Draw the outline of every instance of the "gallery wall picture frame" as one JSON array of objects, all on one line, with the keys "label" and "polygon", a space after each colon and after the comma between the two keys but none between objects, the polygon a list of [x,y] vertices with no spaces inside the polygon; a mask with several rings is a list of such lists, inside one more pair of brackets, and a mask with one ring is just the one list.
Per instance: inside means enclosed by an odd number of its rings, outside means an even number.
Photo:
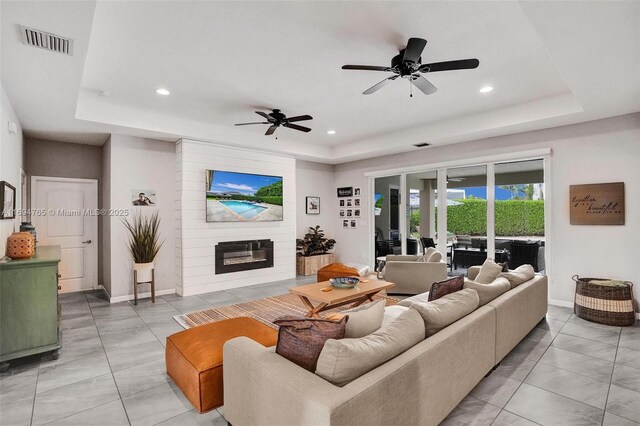
[{"label": "gallery wall picture frame", "polygon": [[361,203],[360,198],[354,198],[353,204],[354,202],[354,207],[360,207]]},{"label": "gallery wall picture frame", "polygon": [[343,228],[349,228],[349,222],[351,221],[344,219],[346,220],[341,221],[343,222]]},{"label": "gallery wall picture frame", "polygon": [[351,209],[347,209],[346,212],[346,216],[348,217],[352,217],[353,215],[353,210]]},{"label": "gallery wall picture frame", "polygon": [[307,196],[306,199],[306,214],[311,215],[315,215],[320,214],[320,197],[316,196]]},{"label": "gallery wall picture frame", "polygon": [[343,199],[339,200],[339,207],[345,207],[345,201],[346,200]]},{"label": "gallery wall picture frame", "polygon": [[353,191],[353,196],[355,197],[359,197],[361,194],[361,188],[359,187],[355,187]]},{"label": "gallery wall picture frame", "polygon": [[350,228],[357,228],[357,220],[353,219],[351,219],[350,222]]},{"label": "gallery wall picture frame", "polygon": [[339,216],[341,217],[345,217],[346,213],[344,209],[340,209],[342,210],[339,210]]},{"label": "gallery wall picture frame", "polygon": [[337,196],[340,197],[352,197],[353,195],[353,187],[340,187],[338,188],[337,189]]},{"label": "gallery wall picture frame", "polygon": [[352,207],[353,205],[353,199],[350,198],[346,200],[346,206],[348,207]]},{"label": "gallery wall picture frame", "polygon": [[607,183],[576,185],[570,185],[570,225],[625,225],[625,193],[624,182],[614,182],[612,183]]},{"label": "gallery wall picture frame", "polygon": [[361,215],[361,209],[354,209],[354,217],[360,217]]},{"label": "gallery wall picture frame", "polygon": [[16,190],[14,186],[5,181],[0,181],[0,220],[7,219],[15,219],[16,215]]}]

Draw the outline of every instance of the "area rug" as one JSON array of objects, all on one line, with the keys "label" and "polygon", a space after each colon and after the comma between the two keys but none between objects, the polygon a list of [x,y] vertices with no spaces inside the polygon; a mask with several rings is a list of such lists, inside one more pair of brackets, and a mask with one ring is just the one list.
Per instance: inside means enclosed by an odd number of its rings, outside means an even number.
[{"label": "area rug", "polygon": [[[217,307],[182,315],[178,315],[173,317],[182,327],[186,329],[231,318],[242,317],[251,317],[272,328],[279,329],[273,322],[276,318],[287,315],[300,316],[304,316],[308,311],[298,296],[291,294],[284,294],[282,295],[231,305]],[[399,299],[381,295],[374,295],[373,299],[386,299],[386,305],[390,306],[399,302]],[[337,312],[349,309],[349,306],[343,306],[322,312],[321,316],[333,312]]]}]

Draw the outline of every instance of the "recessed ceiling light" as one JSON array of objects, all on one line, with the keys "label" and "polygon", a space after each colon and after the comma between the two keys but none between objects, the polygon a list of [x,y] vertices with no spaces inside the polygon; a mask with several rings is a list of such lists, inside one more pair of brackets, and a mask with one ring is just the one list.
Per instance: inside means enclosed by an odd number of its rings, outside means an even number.
[{"label": "recessed ceiling light", "polygon": [[493,91],[493,87],[489,86],[485,86],[480,89],[480,93],[488,93],[492,91]]},{"label": "recessed ceiling light", "polygon": [[157,94],[165,96],[170,94],[170,93],[167,89],[161,88],[160,88],[156,90],[156,92]]},{"label": "recessed ceiling light", "polygon": [[336,134],[336,131],[334,130],[329,130],[328,129],[327,134],[332,135]]}]

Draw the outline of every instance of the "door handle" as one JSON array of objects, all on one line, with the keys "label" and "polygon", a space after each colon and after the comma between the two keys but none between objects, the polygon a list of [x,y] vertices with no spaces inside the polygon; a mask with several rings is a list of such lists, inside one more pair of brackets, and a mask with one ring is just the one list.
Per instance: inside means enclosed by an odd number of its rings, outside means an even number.
[{"label": "door handle", "polygon": [[92,240],[87,240],[82,242],[84,244],[91,244],[92,242]]}]

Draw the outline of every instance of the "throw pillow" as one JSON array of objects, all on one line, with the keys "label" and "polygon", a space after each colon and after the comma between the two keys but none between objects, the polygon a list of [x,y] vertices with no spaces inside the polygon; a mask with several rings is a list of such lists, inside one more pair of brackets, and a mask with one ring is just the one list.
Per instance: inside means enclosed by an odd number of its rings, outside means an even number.
[{"label": "throw pillow", "polygon": [[411,309],[417,310],[422,317],[425,324],[425,336],[428,337],[434,334],[457,321],[475,310],[479,304],[479,297],[477,291],[473,289],[463,289],[463,290],[443,296],[442,298],[426,303],[415,303],[411,305]]},{"label": "throw pillow", "polygon": [[383,319],[381,328],[388,325],[409,309],[409,307],[401,306],[397,304],[385,308],[384,313]]},{"label": "throw pillow", "polygon": [[474,281],[481,284],[488,284],[494,281],[502,271],[502,266],[496,263],[490,259],[486,259],[481,268],[477,276]]},{"label": "throw pillow", "polygon": [[330,339],[326,341],[318,359],[317,366],[315,373],[326,380],[338,386],[343,386],[410,348],[423,340],[425,335],[424,328],[424,323],[420,315],[414,310],[409,309],[399,317],[388,325],[367,336],[355,339],[346,338],[339,340]]},{"label": "throw pillow", "polygon": [[344,338],[359,338],[371,334],[381,327],[385,311],[386,300],[383,299],[370,303],[351,309],[340,312],[349,317],[346,327]]},{"label": "throw pillow", "polygon": [[440,262],[443,258],[442,254],[440,252],[436,251],[428,258],[428,262],[434,263],[435,262]]},{"label": "throw pillow", "polygon": [[464,276],[460,275],[449,279],[434,283],[433,284],[429,293],[428,301],[436,300],[448,294],[453,293],[459,291],[463,289],[464,281]]},{"label": "throw pillow", "polygon": [[480,284],[469,280],[465,280],[464,285],[464,289],[473,289],[477,291],[479,298],[479,306],[483,306],[504,293],[510,290],[511,286],[508,280],[502,277],[499,277],[490,284]]},{"label": "throw pillow", "polygon": [[433,247],[428,247],[425,252],[423,257],[423,261],[425,262],[429,261],[429,260],[433,253],[434,253],[438,251]]},{"label": "throw pillow", "polygon": [[502,272],[499,276],[507,279],[510,283],[512,289],[525,282],[531,279],[535,276],[535,272],[533,266],[526,264],[520,266],[513,270],[506,272]]},{"label": "throw pillow", "polygon": [[275,320],[273,323],[279,326],[278,340],[276,347],[276,353],[280,355],[303,368],[312,372],[315,371],[318,358],[327,339],[341,339],[344,337],[346,325],[348,317],[344,317],[338,322],[320,319],[306,318],[302,318],[290,316],[285,316]]}]

